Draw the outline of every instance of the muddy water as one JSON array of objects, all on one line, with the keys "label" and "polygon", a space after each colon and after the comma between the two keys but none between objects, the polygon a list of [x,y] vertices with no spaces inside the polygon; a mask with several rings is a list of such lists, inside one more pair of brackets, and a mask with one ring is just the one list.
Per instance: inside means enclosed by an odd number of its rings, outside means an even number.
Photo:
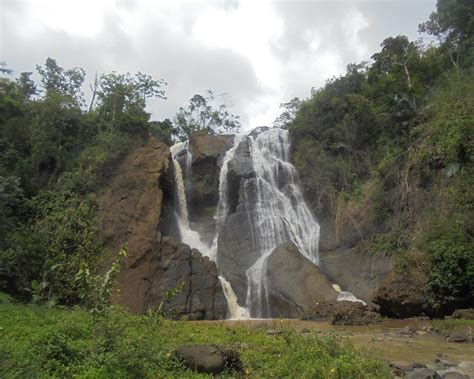
[{"label": "muddy water", "polygon": [[474,378],[474,343],[449,343],[442,335],[418,332],[422,335],[404,335],[397,333],[406,326],[414,322],[409,320],[385,320],[375,325],[361,326],[344,326],[332,325],[327,322],[319,322],[295,320],[253,320],[229,321],[212,321],[216,323],[225,323],[225,325],[235,325],[246,326],[250,328],[259,327],[273,329],[291,328],[302,333],[315,333],[319,335],[332,335],[337,338],[350,340],[354,345],[365,348],[375,348],[382,358],[390,362],[401,361],[409,363],[421,363],[442,373],[446,372],[433,362],[436,357],[457,366],[451,368],[461,373],[467,374]]}]

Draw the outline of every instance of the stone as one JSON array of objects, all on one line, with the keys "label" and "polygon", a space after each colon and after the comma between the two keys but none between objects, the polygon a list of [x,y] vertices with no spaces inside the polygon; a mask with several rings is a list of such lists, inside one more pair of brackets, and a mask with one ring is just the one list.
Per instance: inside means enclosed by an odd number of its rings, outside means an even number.
[{"label": "stone", "polygon": [[303,319],[317,321],[328,321],[335,325],[365,325],[377,323],[381,320],[380,316],[373,308],[364,305],[358,302],[338,301],[334,302],[316,302],[308,312],[303,315]]},{"label": "stone", "polygon": [[271,317],[283,317],[297,318],[302,317],[317,301],[333,301],[337,298],[338,292],[334,290],[331,284],[317,266],[301,254],[297,247],[292,242],[288,242],[276,248],[269,256],[267,260],[266,273],[266,281],[268,301],[270,305]]},{"label": "stone", "polygon": [[474,308],[470,308],[466,309],[457,309],[453,312],[452,317],[454,319],[461,319],[474,320]]},{"label": "stone", "polygon": [[403,335],[415,335],[413,334],[421,335],[425,335],[434,331],[432,323],[428,320],[416,320],[415,318],[415,320],[411,322],[406,326],[400,330],[396,332],[396,334]]},{"label": "stone", "polygon": [[411,363],[404,361],[397,361],[389,363],[390,368],[391,367],[392,371],[395,376],[403,377],[407,375],[407,373],[408,373],[416,369],[426,368],[426,365],[425,365],[418,363]]},{"label": "stone", "polygon": [[451,371],[442,375],[442,378],[445,379],[470,379],[470,377],[469,375],[465,375],[455,371]]},{"label": "stone", "polygon": [[239,355],[238,353],[232,350],[225,350],[215,345],[187,345],[185,346],[181,346],[174,350],[174,354],[178,359],[182,361],[185,367],[200,373],[218,374],[226,370],[230,370],[242,371],[242,366]]},{"label": "stone", "polygon": [[429,303],[427,293],[428,289],[427,286],[428,274],[425,272],[403,272],[396,270],[392,270],[375,292],[373,302],[380,307],[380,313],[384,316],[399,318],[406,318],[423,315],[435,315],[433,310]]},{"label": "stone", "polygon": [[447,338],[448,343],[449,342],[456,342],[458,343],[463,342],[472,342],[472,330],[470,326],[466,326],[460,331],[451,333]]},{"label": "stone", "polygon": [[434,370],[427,368],[422,368],[420,369],[416,369],[408,373],[407,378],[410,379],[441,379],[441,376]]},{"label": "stone", "polygon": [[336,325],[365,325],[377,323],[381,320],[380,314],[372,310],[368,307],[358,302],[338,301],[336,305],[330,319],[331,324]]}]

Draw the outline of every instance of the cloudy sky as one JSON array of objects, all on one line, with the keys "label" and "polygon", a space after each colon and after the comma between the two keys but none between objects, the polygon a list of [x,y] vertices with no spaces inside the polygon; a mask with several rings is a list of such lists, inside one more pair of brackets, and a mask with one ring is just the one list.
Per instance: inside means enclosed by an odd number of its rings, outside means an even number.
[{"label": "cloudy sky", "polygon": [[64,67],[82,66],[88,73],[87,81],[92,82],[95,74],[112,71],[133,73],[139,71],[167,80],[167,101],[154,101],[149,106],[154,119],[172,118],[180,106],[185,105],[193,94],[212,89],[218,93],[226,92],[232,96],[234,114],[239,114],[246,129],[254,126],[271,124],[279,112],[279,104],[296,96],[303,98],[308,96],[312,87],[320,87],[327,79],[344,73],[347,63],[369,60],[385,37],[406,34],[412,39],[418,39],[417,27],[435,8],[435,0],[382,0],[296,1],[223,0],[219,1],[136,0],[0,0],[0,61],[5,61],[16,73],[34,70],[35,65],[43,63],[48,56],[54,58]]}]

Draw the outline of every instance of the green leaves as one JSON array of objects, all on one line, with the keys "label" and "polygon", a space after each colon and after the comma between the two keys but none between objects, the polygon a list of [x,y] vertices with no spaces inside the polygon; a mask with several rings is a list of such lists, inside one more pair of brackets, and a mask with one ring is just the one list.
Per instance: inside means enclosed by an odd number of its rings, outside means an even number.
[{"label": "green leaves", "polygon": [[112,264],[111,268],[104,275],[95,275],[91,274],[88,263],[85,261],[81,262],[80,268],[74,278],[77,288],[79,291],[79,297],[83,303],[94,317],[105,316],[109,309],[111,301],[111,297],[115,279],[120,269],[122,261],[127,256],[126,248],[122,247],[120,250],[116,259]]}]

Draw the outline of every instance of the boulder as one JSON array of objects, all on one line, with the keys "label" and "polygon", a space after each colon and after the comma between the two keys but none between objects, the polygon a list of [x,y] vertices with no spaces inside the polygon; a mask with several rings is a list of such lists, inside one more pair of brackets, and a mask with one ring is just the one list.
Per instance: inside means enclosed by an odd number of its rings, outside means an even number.
[{"label": "boulder", "polygon": [[166,292],[179,286],[183,289],[165,304],[168,311],[174,310],[174,314],[195,319],[212,319],[225,317],[227,308],[225,298],[219,281],[215,264],[195,250],[171,237],[163,237],[163,233],[170,229],[170,218],[166,218],[166,205],[173,203],[173,186],[174,180],[170,152],[167,146],[152,137],[136,140],[129,152],[118,165],[99,195],[97,216],[100,233],[105,245],[111,253],[108,262],[109,266],[123,245],[127,246],[128,254],[123,263],[117,278],[118,295],[113,300],[134,313],[144,313],[150,308],[156,308],[165,298]]},{"label": "boulder", "polygon": [[411,372],[408,373],[407,378],[412,379],[441,379],[441,376],[434,370],[427,368],[419,368],[421,369],[416,369]]},{"label": "boulder", "polygon": [[266,284],[268,299],[271,311],[270,317],[282,317],[299,318],[309,311],[314,304],[321,301],[335,301],[339,293],[334,290],[331,284],[317,266],[301,254],[297,247],[290,241],[279,246],[271,253],[267,259],[266,268]]},{"label": "boulder", "polygon": [[443,373],[442,379],[470,379],[470,377],[469,375],[465,375],[455,371],[451,371],[444,374]]},{"label": "boulder", "polygon": [[452,318],[457,319],[463,319],[470,320],[474,320],[474,308],[470,308],[466,309],[457,309],[453,312],[452,317]]},{"label": "boulder", "polygon": [[316,302],[311,309],[304,314],[303,318],[308,320],[319,321],[328,321],[335,325],[367,325],[376,323],[380,321],[380,315],[372,308],[364,305],[359,302],[338,301],[334,302]]},{"label": "boulder", "polygon": [[339,301],[337,303],[330,320],[332,325],[364,325],[373,324],[381,321],[380,315],[376,312],[368,307],[358,302]]},{"label": "boulder", "polygon": [[433,325],[429,319],[428,320],[422,319],[414,319],[414,320],[397,332],[397,334],[401,335],[405,335],[426,334],[434,332]]},{"label": "boulder", "polygon": [[408,373],[416,369],[425,368],[426,368],[426,365],[421,364],[417,363],[409,363],[405,361],[395,361],[395,362],[388,363],[391,368],[394,375],[399,377],[403,377],[407,375],[407,373]]},{"label": "boulder", "polygon": [[421,270],[414,272],[417,268],[413,267],[404,271],[393,269],[374,294],[373,302],[380,307],[380,313],[385,316],[399,318],[406,318],[423,315],[431,316],[435,315],[434,311],[429,302],[427,282],[428,278],[427,272]]},{"label": "boulder", "polygon": [[236,351],[223,349],[215,345],[188,345],[179,347],[174,351],[174,355],[180,360],[181,360],[185,367],[200,373],[219,374],[225,370],[230,371],[242,371],[242,366],[239,355]]},{"label": "boulder", "polygon": [[446,340],[449,342],[471,342],[473,341],[472,334],[472,329],[470,326],[466,326],[460,331],[450,333]]}]

